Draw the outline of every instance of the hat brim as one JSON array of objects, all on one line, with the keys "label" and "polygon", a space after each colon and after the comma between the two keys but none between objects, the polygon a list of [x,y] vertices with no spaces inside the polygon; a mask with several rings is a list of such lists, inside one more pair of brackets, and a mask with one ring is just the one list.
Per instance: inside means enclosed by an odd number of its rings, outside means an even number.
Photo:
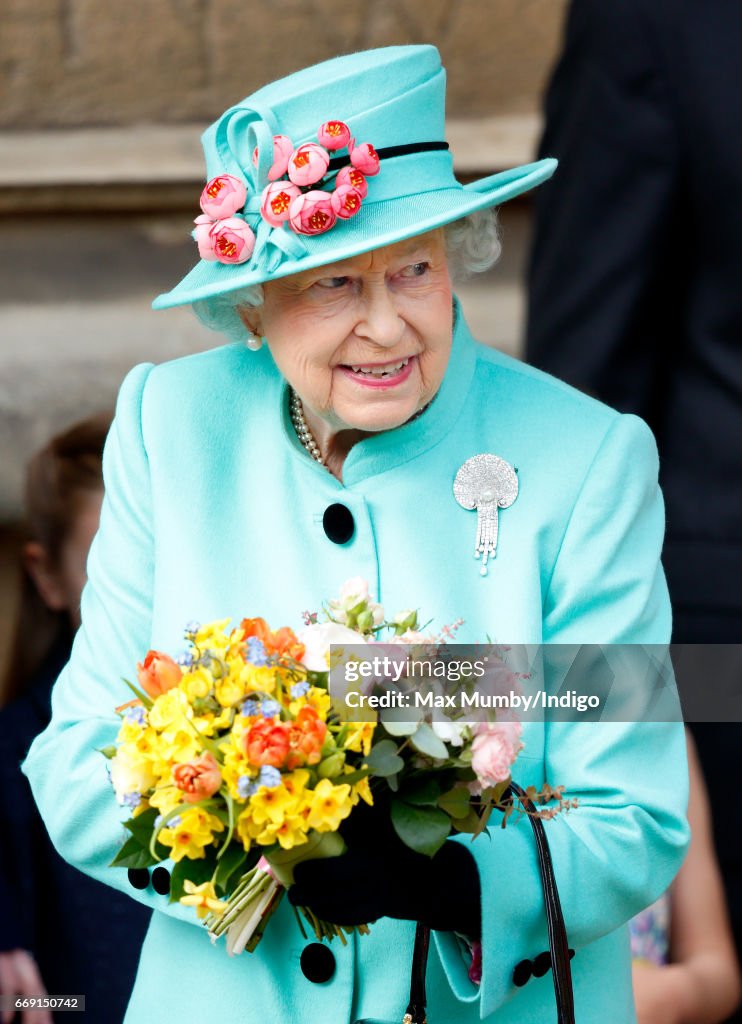
[{"label": "hat brim", "polygon": [[527,191],[551,177],[557,165],[556,159],[546,158],[530,164],[517,166],[463,186],[440,189],[363,205],[360,214],[343,222],[328,232],[311,237],[311,251],[299,259],[285,258],[276,270],[268,272],[262,267],[251,267],[250,262],[238,265],[201,260],[172,290],[157,297],[152,304],[153,309],[163,309],[196,302],[270,280],[287,276],[345,259],[422,234],[485,208],[498,205]]}]

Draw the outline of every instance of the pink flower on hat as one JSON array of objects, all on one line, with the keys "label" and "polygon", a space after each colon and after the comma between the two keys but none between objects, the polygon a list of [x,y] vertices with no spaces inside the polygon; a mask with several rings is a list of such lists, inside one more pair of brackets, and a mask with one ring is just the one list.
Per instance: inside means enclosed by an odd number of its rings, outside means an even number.
[{"label": "pink flower on hat", "polygon": [[[268,173],[268,180],[272,182],[277,180],[285,174],[288,166],[289,158],[294,150],[293,144],[289,137],[282,135],[273,135],[273,163]],[[252,161],[256,168],[258,164],[258,146],[253,150]]]},{"label": "pink flower on hat", "polygon": [[331,196],[326,192],[319,190],[313,190],[298,196],[291,202],[289,222],[292,229],[297,233],[309,235],[320,234],[332,228],[336,221],[336,214],[331,201]]},{"label": "pink flower on hat", "polygon": [[299,186],[306,186],[318,182],[326,173],[330,158],[328,152],[320,145],[313,143],[305,143],[292,153],[288,161],[288,177],[295,184]]},{"label": "pink flower on hat", "polygon": [[301,194],[299,187],[286,181],[276,181],[267,185],[262,193],[261,216],[270,224],[275,227],[279,227],[289,219],[289,210],[291,202]]},{"label": "pink flower on hat", "polygon": [[200,205],[203,212],[214,220],[231,216],[244,206],[247,196],[246,185],[239,179],[227,173],[213,178],[207,183],[200,196]]},{"label": "pink flower on hat", "polygon": [[474,726],[475,737],[472,744],[472,767],[477,777],[477,781],[482,788],[487,788],[508,779],[513,764],[522,746],[520,738],[522,729],[520,721],[497,721],[480,723]]},{"label": "pink flower on hat", "polygon": [[376,175],[379,171],[380,167],[380,160],[378,155],[373,146],[369,143],[363,143],[357,146],[355,144],[355,140],[351,139],[349,146],[351,164],[365,175],[370,176]]},{"label": "pink flower on hat", "polygon": [[360,210],[363,198],[361,194],[357,189],[350,185],[342,185],[336,188],[330,197],[333,209],[338,217],[345,219],[355,216]]},{"label": "pink flower on hat", "polygon": [[318,142],[327,149],[333,151],[347,146],[351,137],[349,128],[344,122],[336,120],[332,120],[326,122],[321,125],[318,131]]},{"label": "pink flower on hat", "polygon": [[233,217],[208,223],[206,217],[198,217],[196,221],[197,226],[194,232],[198,245],[200,255],[203,259],[228,264],[239,264],[247,261],[251,256],[255,243],[255,234],[243,218]]},{"label": "pink flower on hat", "polygon": [[368,191],[368,185],[364,174],[356,168],[351,165],[343,168],[338,172],[336,179],[336,188],[346,185],[350,185],[359,192],[361,198],[365,198]]},{"label": "pink flower on hat", "polygon": [[205,214],[201,214],[196,218],[194,222],[196,226],[193,232],[193,236],[197,242],[200,258],[212,261],[216,260],[211,235],[211,230],[215,223],[213,219]]}]

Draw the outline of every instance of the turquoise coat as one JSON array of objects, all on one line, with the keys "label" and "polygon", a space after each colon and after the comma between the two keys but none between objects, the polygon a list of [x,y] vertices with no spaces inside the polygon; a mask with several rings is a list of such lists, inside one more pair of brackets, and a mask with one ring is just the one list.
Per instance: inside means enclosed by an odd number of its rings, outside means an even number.
[{"label": "turquoise coat", "polygon": [[[383,918],[345,948],[334,942],[335,972],[324,984],[308,980],[299,965],[305,942],[285,900],[255,954],[229,958],[221,943],[213,946],[193,913],[149,889],[131,889],[125,870],[107,868],[121,839],[121,817],[98,749],[114,742],[118,720],[113,709],[130,695],[121,682],[150,647],[177,653],[186,621],[261,615],[274,625],[299,625],[303,609],[318,610],[349,576],[364,576],[388,611],[417,607],[438,626],[463,618],[460,641],[665,643],[670,635],[670,609],[660,558],[664,524],[655,442],[642,420],[615,411],[528,366],[475,343],[459,314],[450,364],[438,395],[421,418],[396,430],[368,438],[350,450],[341,483],[308,457],[297,441],[288,416],[287,389],[268,353],[231,345],[157,366],[137,365],[123,383],[104,459],[106,495],[82,603],[83,622],[70,660],[54,689],[52,722],[34,743],[23,765],[55,846],[70,863],[154,908],[125,1024],[147,1024],[166,1017],[187,1024],[216,1020],[223,1024],[344,1024],[357,1021],[399,1022],[407,1002],[414,924]],[[669,886],[687,845],[687,773],[681,724],[529,724],[515,775],[520,784],[562,783],[581,807],[546,824],[570,942],[578,1024],[628,1024],[634,1020],[626,921]],[[483,975],[480,987],[468,980],[467,960],[452,933],[436,933],[428,967],[429,1024],[470,1024],[483,1018],[502,1024],[544,1024],[556,1018],[551,971],[516,988],[513,967],[549,948],[532,831],[526,819],[473,843],[482,886]],[[476,513],[461,509],[451,492],[454,475],[466,458],[492,452],[518,468],[520,495],[501,515],[498,554],[486,578],[473,557]],[[342,546],[324,533],[323,512],[333,502],[345,504],[354,518],[355,536]]]}]

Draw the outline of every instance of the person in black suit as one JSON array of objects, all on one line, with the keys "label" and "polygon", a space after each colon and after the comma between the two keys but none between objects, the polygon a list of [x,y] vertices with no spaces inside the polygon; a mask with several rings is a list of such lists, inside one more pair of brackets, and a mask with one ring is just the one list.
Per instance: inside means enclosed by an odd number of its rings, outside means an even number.
[{"label": "person in black suit", "polygon": [[[740,64],[742,57],[742,4],[734,0],[626,0],[573,0],[568,13],[563,50],[547,92],[541,154],[559,158],[559,172],[535,194],[535,224],[530,264],[526,359],[618,408],[644,417],[657,437],[667,516],[667,537],[663,558],[673,603],[676,644],[741,644],[742,638],[742,156]],[[742,725],[726,721],[692,726],[714,808],[714,830],[738,950],[742,950],[742,830],[733,809]]]},{"label": "person in black suit", "polygon": [[[0,992],[5,996],[86,995],[84,1021],[88,1024],[120,1024],[124,1016],[150,914],[146,908],[82,874],[62,860],[51,844],[20,766],[33,739],[51,719],[51,688],[69,656],[73,635],[80,618],[79,608],[88,548],[97,527],[103,491],[101,456],[110,416],[100,416],[84,422],[52,440],[30,463],[27,478],[27,539],[23,549],[23,583],[16,634],[7,666],[0,713]],[[6,1009],[0,1018],[1,1023],[42,1024],[68,1019],[69,1014]]]}]

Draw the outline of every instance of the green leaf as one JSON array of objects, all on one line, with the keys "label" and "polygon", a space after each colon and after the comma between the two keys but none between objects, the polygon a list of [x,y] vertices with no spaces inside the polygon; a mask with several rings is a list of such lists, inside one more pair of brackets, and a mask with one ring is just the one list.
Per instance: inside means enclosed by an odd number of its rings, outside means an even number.
[{"label": "green leaf", "polygon": [[413,784],[407,783],[400,794],[401,797],[405,802],[415,806],[436,806],[439,802],[441,791],[440,782],[434,778],[426,778],[421,782],[417,781]]},{"label": "green leaf", "polygon": [[462,786],[455,786],[454,788],[441,795],[438,801],[438,806],[446,812],[451,818],[456,819],[456,826],[458,829],[458,820],[466,817],[471,809],[471,795],[468,789]]},{"label": "green leaf", "polygon": [[135,695],[135,696],[141,700],[143,705],[148,711],[153,705],[153,701],[146,693],[135,686],[129,681],[124,678],[122,680],[126,685]]},{"label": "green leaf", "polygon": [[409,736],[415,733],[423,716],[422,708],[396,708],[381,709],[379,717],[386,731],[393,736]]},{"label": "green leaf", "polygon": [[465,833],[470,833],[475,836],[479,834],[480,819],[479,816],[473,808],[471,808],[464,818],[458,818],[453,821],[453,827],[456,832]]},{"label": "green leaf", "polygon": [[215,849],[211,848],[203,859],[194,859],[184,858],[173,867],[170,880],[170,903],[178,901],[182,895],[185,895],[184,882],[189,878],[195,885],[199,885],[212,879],[215,867],[214,856]]},{"label": "green leaf", "polygon": [[383,740],[373,746],[365,762],[371,773],[376,776],[383,777],[394,775],[404,768],[404,761],[397,753],[397,747],[393,740]]},{"label": "green leaf", "polygon": [[163,856],[157,857],[152,855],[148,846],[143,846],[135,837],[130,837],[125,842],[109,866],[114,867],[137,868],[146,868],[156,864],[167,858],[169,851],[162,846]]},{"label": "green leaf", "polygon": [[353,785],[365,778],[369,777],[370,771],[367,769],[360,769],[337,777],[335,781],[339,784],[344,784]]},{"label": "green leaf", "polygon": [[419,752],[428,756],[438,759],[447,759],[449,755],[448,750],[445,744],[435,733],[430,725],[423,721],[418,727],[416,732],[411,737],[411,743]]},{"label": "green leaf", "polygon": [[154,808],[150,808],[135,817],[130,818],[122,824],[142,846],[149,846],[154,826],[154,822],[159,812]]},{"label": "green leaf", "polygon": [[229,891],[229,880],[236,872],[242,868],[247,859],[247,854],[245,850],[236,844],[231,844],[218,859],[217,866],[214,876],[214,883],[216,887],[220,889],[223,894]]},{"label": "green leaf", "polygon": [[108,759],[113,758],[116,754],[118,748],[114,745],[110,745],[103,748],[94,748],[99,752]]},{"label": "green leaf", "polygon": [[431,807],[415,807],[395,797],[391,803],[391,817],[393,826],[400,839],[410,848],[416,852],[432,857],[442,846],[451,831],[451,820],[442,810]]}]

